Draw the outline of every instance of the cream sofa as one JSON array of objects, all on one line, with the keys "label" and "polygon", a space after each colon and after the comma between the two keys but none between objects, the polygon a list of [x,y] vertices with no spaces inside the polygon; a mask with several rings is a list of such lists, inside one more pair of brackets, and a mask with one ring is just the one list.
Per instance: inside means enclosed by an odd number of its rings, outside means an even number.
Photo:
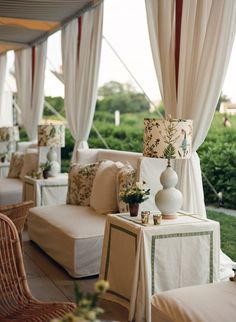
[{"label": "cream sofa", "polygon": [[177,322],[181,321],[188,322],[231,322],[236,321],[236,282],[227,281],[225,282],[187,287],[168,291],[157,294],[152,297],[152,322]]},{"label": "cream sofa", "polygon": [[[87,207],[68,204],[64,204],[59,206],[48,206],[31,208],[28,219],[28,230],[30,239],[40,246],[43,250],[57,262],[73,277],[81,277],[94,275],[99,273],[101,255],[106,216],[99,214],[91,207]],[[93,149],[87,150],[78,150],[77,162],[84,165],[93,163],[97,161],[106,160],[129,162],[137,172],[137,180],[145,180],[149,188],[150,186],[152,192],[150,198],[141,205],[141,209],[156,210],[154,199],[154,194],[161,186],[159,181],[160,173],[165,169],[166,165],[165,160],[145,158],[139,153],[126,152],[111,150]],[[115,185],[109,189],[116,189]]]},{"label": "cream sofa", "polygon": [[0,205],[12,204],[17,203],[22,201],[23,195],[23,179],[26,174],[31,172],[32,170],[36,170],[38,166],[37,150],[33,149],[36,146],[31,142],[21,142],[24,143],[24,148],[21,147],[18,153],[22,155],[22,160],[17,162],[17,164],[13,163],[13,156],[10,163],[10,167],[8,177],[2,178],[0,180]]}]

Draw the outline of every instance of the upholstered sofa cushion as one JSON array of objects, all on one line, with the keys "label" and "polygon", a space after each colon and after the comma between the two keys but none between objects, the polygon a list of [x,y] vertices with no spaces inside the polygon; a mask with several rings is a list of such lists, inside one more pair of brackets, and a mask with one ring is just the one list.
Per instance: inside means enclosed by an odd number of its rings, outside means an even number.
[{"label": "upholstered sofa cushion", "polygon": [[24,180],[24,176],[29,175],[33,172],[31,171],[37,171],[38,167],[38,153],[25,153],[24,155],[23,164],[20,175],[20,179]]},{"label": "upholstered sofa cushion", "polygon": [[110,160],[106,160],[101,162],[94,179],[90,200],[90,205],[97,213],[102,214],[114,213],[118,212],[117,194],[116,179],[118,171],[125,165],[120,162],[114,162]]},{"label": "upholstered sofa cushion", "polygon": [[0,183],[0,203],[1,205],[12,204],[17,203],[22,201],[23,181],[18,178],[1,178]]},{"label": "upholstered sofa cushion", "polygon": [[99,166],[100,162],[96,162],[91,164],[86,165],[74,164],[70,167],[69,174],[68,188],[67,199],[67,204],[79,205],[84,206],[89,206],[90,204],[90,199],[93,183],[97,170]]},{"label": "upholstered sofa cushion", "polygon": [[12,157],[10,163],[9,169],[8,178],[19,178],[20,176],[23,165],[24,158],[24,154],[20,152],[16,152],[12,154]]},{"label": "upholstered sofa cushion", "polygon": [[236,313],[236,284],[230,281],[218,283],[194,286],[182,288],[164,292],[153,296],[152,299],[152,322],[172,322],[181,321],[190,322],[194,321],[199,322],[230,322],[235,321]]},{"label": "upholstered sofa cushion", "polygon": [[89,276],[99,273],[100,261],[106,216],[99,215],[90,207],[85,207],[74,205],[60,205],[58,206],[51,206],[31,208],[28,218],[28,230],[30,239],[37,243],[44,251],[66,269],[69,274],[74,277]]}]

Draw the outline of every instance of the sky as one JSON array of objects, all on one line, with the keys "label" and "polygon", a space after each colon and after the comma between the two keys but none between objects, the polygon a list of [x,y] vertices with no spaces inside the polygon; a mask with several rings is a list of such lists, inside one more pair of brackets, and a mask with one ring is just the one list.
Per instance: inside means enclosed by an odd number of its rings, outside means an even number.
[{"label": "sky", "polygon": [[[152,58],[147,27],[145,5],[144,0],[104,0],[105,6],[103,28],[103,34],[108,40],[128,67],[131,72],[147,95],[154,103],[160,101],[160,96],[159,89]],[[124,83],[131,83],[136,89],[141,90],[104,40],[103,39],[102,46],[101,61],[99,77],[99,87],[112,80]],[[49,71],[49,69],[59,70],[61,65],[60,31],[49,37],[48,46],[48,56],[45,86],[45,94],[53,96],[63,96],[63,86]],[[224,94],[231,98],[232,101],[236,102],[236,41],[235,41],[228,69],[222,90]]]}]

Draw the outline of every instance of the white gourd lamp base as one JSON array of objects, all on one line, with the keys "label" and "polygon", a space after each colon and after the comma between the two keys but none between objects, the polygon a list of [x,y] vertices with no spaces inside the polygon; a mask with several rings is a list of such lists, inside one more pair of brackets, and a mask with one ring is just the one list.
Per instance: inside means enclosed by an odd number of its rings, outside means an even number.
[{"label": "white gourd lamp base", "polygon": [[58,162],[57,161],[57,153],[54,147],[50,147],[50,148],[47,154],[47,159],[50,163],[50,167],[49,176],[51,177],[55,177],[60,171],[60,166]]},{"label": "white gourd lamp base", "polygon": [[170,164],[170,160],[168,158],[168,163],[167,167],[162,173],[160,177],[160,181],[163,187],[163,189],[157,192],[156,196],[155,197],[155,202],[157,207],[160,211],[162,214],[163,219],[175,219],[177,216],[178,211],[180,210],[183,202],[183,197],[181,192],[177,189],[175,187],[178,181],[178,177],[177,174],[172,168]]}]

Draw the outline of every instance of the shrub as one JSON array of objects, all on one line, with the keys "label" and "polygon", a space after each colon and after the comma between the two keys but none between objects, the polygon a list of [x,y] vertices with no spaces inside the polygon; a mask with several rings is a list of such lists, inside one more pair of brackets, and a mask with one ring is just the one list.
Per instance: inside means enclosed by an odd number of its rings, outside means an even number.
[{"label": "shrub", "polygon": [[[211,183],[217,192],[223,192],[223,199],[225,207],[236,209],[236,136],[236,121],[235,117],[231,117],[232,128],[227,128],[223,127],[222,116],[218,113],[216,113],[212,126],[206,139],[198,151],[200,158],[202,171]],[[204,178],[203,182],[205,199],[206,203],[214,203],[218,201],[218,198],[209,186],[206,180]]]}]

